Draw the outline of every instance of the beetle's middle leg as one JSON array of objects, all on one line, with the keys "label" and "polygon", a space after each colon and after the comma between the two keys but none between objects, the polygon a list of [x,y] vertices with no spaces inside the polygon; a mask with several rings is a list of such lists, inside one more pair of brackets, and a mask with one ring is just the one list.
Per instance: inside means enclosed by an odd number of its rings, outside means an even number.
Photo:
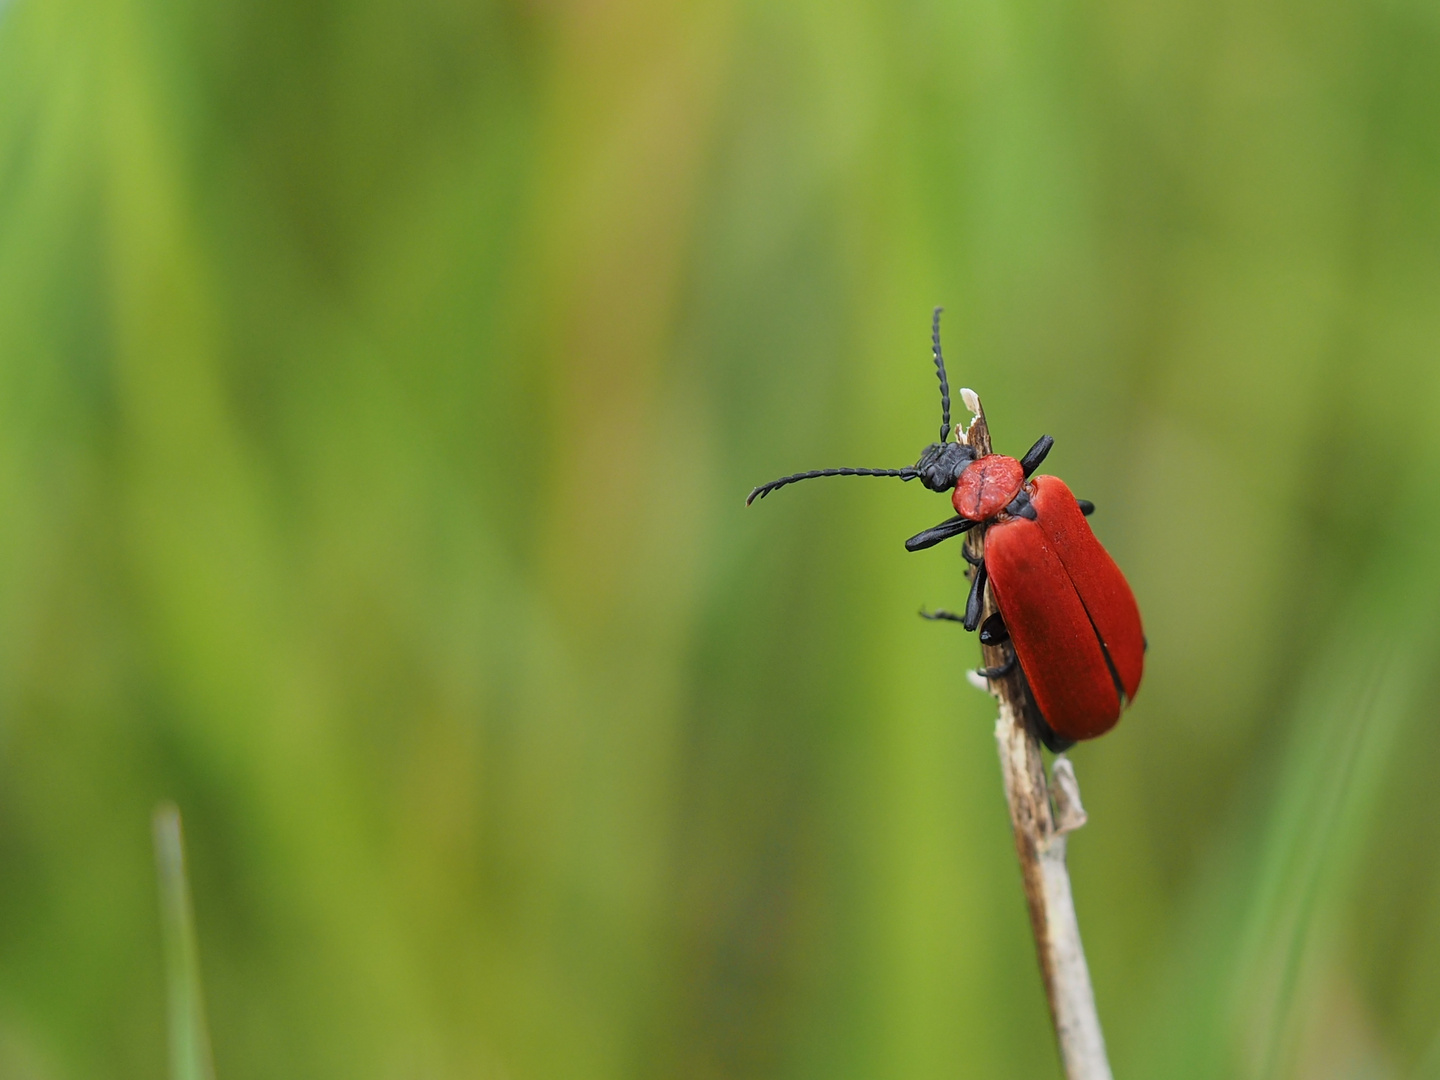
[{"label": "beetle's middle leg", "polygon": [[975,569],[963,616],[942,609],[932,613],[921,610],[921,616],[928,619],[960,622],[967,631],[974,632],[979,626],[983,606],[984,590],[988,575],[983,559],[972,555],[966,550],[965,556]]},{"label": "beetle's middle leg", "polygon": [[[1000,612],[994,612],[980,626],[979,639],[982,645],[996,647],[1002,646],[1011,639]],[[1000,666],[978,669],[976,674],[987,679],[999,678],[1010,673],[1015,667],[1018,657],[1012,644],[1008,657]]]},{"label": "beetle's middle leg", "polygon": [[975,569],[970,591],[967,599],[963,623],[967,631],[974,631],[980,626],[985,586],[989,575],[983,559],[974,562]]}]

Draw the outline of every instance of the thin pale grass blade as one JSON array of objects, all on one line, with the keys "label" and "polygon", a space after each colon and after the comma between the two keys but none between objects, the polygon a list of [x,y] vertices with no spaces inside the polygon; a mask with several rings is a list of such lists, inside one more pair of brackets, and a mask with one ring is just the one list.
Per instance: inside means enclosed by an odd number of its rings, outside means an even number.
[{"label": "thin pale grass blade", "polygon": [[[1305,1045],[1322,1014],[1326,970],[1334,965],[1346,906],[1356,891],[1364,850],[1400,824],[1377,818],[1381,796],[1398,757],[1414,741],[1406,726],[1427,723],[1430,712],[1424,699],[1440,632],[1431,598],[1437,583],[1425,560],[1385,559],[1365,583],[1358,611],[1342,622],[1329,649],[1321,657],[1309,692],[1301,694],[1271,822],[1262,844],[1249,917],[1237,937],[1241,957],[1231,1009],[1242,1074],[1266,1080],[1311,1075],[1314,1051]],[[1384,648],[1357,664],[1355,642],[1383,641]]]},{"label": "thin pale grass blade", "polygon": [[1412,657],[1398,653],[1375,677],[1335,686],[1335,705],[1327,711],[1316,702],[1315,746],[1293,749],[1293,768],[1283,780],[1271,829],[1262,853],[1257,891],[1248,924],[1238,937],[1242,960],[1232,1013],[1244,1075],[1265,1078],[1296,1077],[1306,1017],[1314,1012],[1341,905],[1349,893],[1363,840],[1371,825],[1376,803],[1417,682]]},{"label": "thin pale grass blade", "polygon": [[193,912],[186,869],[180,814],[174,804],[162,804],[153,816],[153,831],[160,898],[167,993],[167,1021],[172,1080],[214,1080],[214,1071],[204,1011]]},{"label": "thin pale grass blade", "polygon": [[[1377,804],[1397,754],[1405,752],[1407,727],[1429,716],[1421,698],[1440,634],[1430,602],[1434,581],[1383,571],[1365,580],[1352,607],[1312,666],[1312,674],[1289,711],[1290,739],[1282,759],[1265,825],[1228,865],[1215,866],[1212,887],[1178,937],[1201,944],[1179,955],[1166,983],[1183,989],[1158,1012],[1156,1046],[1138,1073],[1179,1078],[1286,1080],[1307,1075],[1305,1033],[1312,1028],[1345,904],[1354,890],[1365,846],[1385,824],[1376,821]],[[1385,648],[1366,662],[1356,662],[1355,641],[1385,641]]]}]

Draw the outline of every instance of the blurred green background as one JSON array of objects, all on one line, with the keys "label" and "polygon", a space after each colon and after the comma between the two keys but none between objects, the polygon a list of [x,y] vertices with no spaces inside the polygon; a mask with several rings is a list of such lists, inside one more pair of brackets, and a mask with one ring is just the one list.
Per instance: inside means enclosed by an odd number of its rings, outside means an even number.
[{"label": "blurred green background", "polygon": [[162,798],[183,810],[216,1075],[240,1078],[1025,1078],[1058,1075],[994,758],[991,702],[964,683],[975,643],[915,611],[964,599],[958,550],[906,555],[900,542],[950,512],[916,484],[835,479],[742,507],[751,485],[801,468],[912,463],[938,423],[928,313],[941,303],[953,382],[982,392],[999,449],[1016,454],[1046,431],[1058,440],[1047,466],[1100,506],[1093,525],[1134,583],[1151,643],[1145,688],[1115,733],[1073,751],[1092,822],[1070,845],[1078,909],[1118,1077],[1440,1077],[1440,727],[1435,710],[1440,604],[1440,8],[1411,0],[869,2],[324,0],[13,0],[0,6],[0,1076],[39,1080],[166,1075],[164,959],[148,818]]}]

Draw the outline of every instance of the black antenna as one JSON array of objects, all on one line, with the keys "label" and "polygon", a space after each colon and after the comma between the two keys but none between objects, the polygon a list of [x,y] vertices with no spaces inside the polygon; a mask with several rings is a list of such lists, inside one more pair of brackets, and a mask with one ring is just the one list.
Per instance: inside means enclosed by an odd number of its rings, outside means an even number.
[{"label": "black antenna", "polygon": [[755,488],[746,499],[746,506],[777,489],[795,482],[812,478],[832,476],[867,476],[898,477],[905,481],[913,479],[920,474],[913,466],[900,469],[879,470],[873,469],[841,468],[818,470],[786,476]]},{"label": "black antenna", "polygon": [[940,320],[943,308],[935,307],[933,315],[932,338],[933,342],[933,355],[940,383],[942,406],[942,422],[940,430],[940,443],[946,442],[950,432],[950,396],[947,377],[941,349],[940,334]]}]

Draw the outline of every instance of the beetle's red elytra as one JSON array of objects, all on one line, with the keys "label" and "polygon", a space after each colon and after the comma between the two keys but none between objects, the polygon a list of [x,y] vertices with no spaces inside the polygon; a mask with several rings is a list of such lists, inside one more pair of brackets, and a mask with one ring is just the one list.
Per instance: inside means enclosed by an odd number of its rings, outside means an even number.
[{"label": "beetle's red elytra", "polygon": [[[949,494],[957,515],[906,540],[907,550],[918,551],[979,528],[983,537],[983,557],[974,559],[975,571],[964,615],[941,611],[922,616],[961,623],[988,645],[1010,645],[1006,664],[978,672],[986,678],[1002,678],[1018,664],[1043,720],[1040,738],[1055,751],[1108,732],[1140,688],[1147,648],[1137,603],[1125,577],[1087,524],[1094,505],[1076,498],[1062,480],[1052,476],[1031,477],[1054,443],[1043,435],[1021,459],[995,454],[982,455],[962,441],[950,441],[950,395],[939,339],[940,308],[935,309],[932,341],[942,400],[941,440],[928,446],[915,466],[898,469],[824,469],[787,476],[753,489],[747,504],[793,482],[822,476],[861,475],[919,479],[928,490]],[[979,623],[987,586],[999,613]]]},{"label": "beetle's red elytra", "polygon": [[1092,738],[1109,731],[1140,686],[1144,660],[1144,641],[1138,608],[1124,576],[1089,527],[1071,490],[1056,476],[1038,476],[1031,484],[1030,502],[1037,517],[1009,516],[998,518],[986,530],[984,559],[994,597],[1038,708],[1056,734],[1072,741]]}]

